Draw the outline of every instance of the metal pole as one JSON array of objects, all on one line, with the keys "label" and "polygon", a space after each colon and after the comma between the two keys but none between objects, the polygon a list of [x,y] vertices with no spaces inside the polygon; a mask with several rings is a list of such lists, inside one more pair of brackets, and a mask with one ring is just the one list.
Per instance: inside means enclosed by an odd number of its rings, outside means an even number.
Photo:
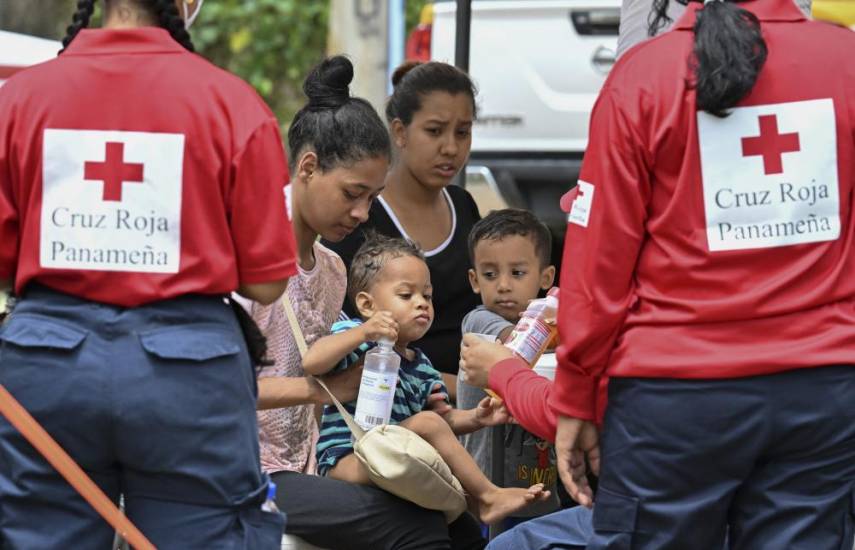
[{"label": "metal pole", "polygon": [[455,65],[464,71],[469,73],[470,53],[471,12],[471,0],[456,0],[455,53]]},{"label": "metal pole", "polygon": [[386,80],[387,88],[387,93],[391,95],[392,91],[391,76],[395,69],[404,62],[405,39],[405,13],[404,0],[390,0],[388,6],[388,22],[387,69],[387,76]]},{"label": "metal pole", "polygon": [[[455,35],[455,65],[466,73],[469,73],[470,57],[471,13],[471,0],[456,0]],[[454,179],[454,184],[458,185],[465,188],[466,182],[466,166],[464,165],[459,173]]]}]

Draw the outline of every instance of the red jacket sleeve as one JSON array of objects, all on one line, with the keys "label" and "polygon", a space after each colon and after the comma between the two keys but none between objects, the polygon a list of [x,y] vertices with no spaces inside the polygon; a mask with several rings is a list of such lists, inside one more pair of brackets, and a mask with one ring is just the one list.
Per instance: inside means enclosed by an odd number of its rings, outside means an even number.
[{"label": "red jacket sleeve", "polygon": [[284,189],[289,179],[284,149],[276,120],[272,117],[256,129],[232,162],[233,184],[230,200],[230,226],[235,248],[240,284],[264,283],[284,279],[296,272],[296,247],[291,225],[286,210]]},{"label": "red jacket sleeve", "polygon": [[502,397],[511,414],[525,429],[543,439],[550,441],[555,441],[556,424],[556,414],[548,407],[547,402],[553,383],[548,379],[537,374],[521,359],[515,357],[501,361],[493,366],[489,374],[488,383],[491,389]]},{"label": "red jacket sleeve", "polygon": [[607,84],[593,109],[587,148],[579,181],[579,191],[570,206],[561,274],[558,322],[561,342],[557,350],[558,366],[554,388],[549,399],[549,405],[556,414],[590,420],[595,420],[597,389],[626,316],[634,301],[633,273],[645,232],[646,209],[649,198],[649,155],[641,144],[645,143],[633,122],[641,117],[626,112],[633,107],[621,101]]}]

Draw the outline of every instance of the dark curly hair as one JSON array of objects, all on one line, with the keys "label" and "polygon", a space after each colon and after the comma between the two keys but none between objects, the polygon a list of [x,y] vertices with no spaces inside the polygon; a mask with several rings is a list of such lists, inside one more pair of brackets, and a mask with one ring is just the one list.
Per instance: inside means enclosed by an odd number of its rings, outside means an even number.
[{"label": "dark curly hair", "polygon": [[408,239],[388,237],[373,230],[365,230],[365,240],[356,253],[349,268],[347,294],[351,301],[355,303],[355,298],[359,293],[370,289],[384,266],[391,260],[401,257],[414,257],[424,261],[425,257],[421,248],[414,242]]},{"label": "dark curly hair", "polygon": [[726,117],[729,110],[751,92],[768,55],[768,48],[762,35],[760,20],[752,13],[736,5],[743,0],[717,0],[706,4],[698,11],[694,28],[695,42],[693,55],[690,65],[694,73],[693,85],[696,91],[698,109],[719,117]]},{"label": "dark curly hair", "polygon": [[[707,3],[698,11],[694,27],[695,43],[690,65],[693,76],[691,84],[696,91],[698,109],[719,117],[726,117],[729,110],[750,93],[767,58],[768,48],[762,36],[760,21],[754,14],[735,5],[745,0],[717,0]],[[673,21],[667,14],[670,1],[686,5],[690,2],[703,3],[704,0],[653,0],[653,7],[648,22],[648,35],[654,36]]]}]

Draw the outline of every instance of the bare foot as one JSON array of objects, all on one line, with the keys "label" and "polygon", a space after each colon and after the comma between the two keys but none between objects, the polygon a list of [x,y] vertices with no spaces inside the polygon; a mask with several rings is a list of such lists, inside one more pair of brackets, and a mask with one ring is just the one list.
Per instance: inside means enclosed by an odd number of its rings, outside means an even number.
[{"label": "bare foot", "polygon": [[482,523],[489,524],[495,524],[515,512],[533,503],[546,500],[550,495],[550,491],[544,489],[543,484],[537,484],[527,488],[497,488],[484,494],[481,499],[476,501],[477,508],[476,513]]}]

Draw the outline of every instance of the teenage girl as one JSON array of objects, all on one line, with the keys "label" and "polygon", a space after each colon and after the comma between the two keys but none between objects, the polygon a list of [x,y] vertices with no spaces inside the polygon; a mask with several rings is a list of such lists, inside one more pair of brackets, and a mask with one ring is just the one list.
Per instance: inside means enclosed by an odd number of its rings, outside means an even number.
[{"label": "teenage girl", "polygon": [[[386,187],[370,210],[365,226],[386,235],[407,238],[419,244],[424,251],[435,290],[433,298],[436,316],[432,327],[423,339],[415,343],[443,375],[447,387],[455,391],[462,318],[479,304],[468,283],[469,265],[467,239],[472,226],[480,217],[474,200],[462,187],[449,185],[465,164],[470,152],[473,121],[476,115],[475,88],[468,75],[451,65],[437,62],[405,64],[393,74],[394,91],[387,103],[386,116],[395,149],[395,160],[386,180]],[[338,243],[328,243],[342,258],[348,266],[365,237],[360,230]],[[351,303],[344,309],[352,318],[356,315]]]}]

